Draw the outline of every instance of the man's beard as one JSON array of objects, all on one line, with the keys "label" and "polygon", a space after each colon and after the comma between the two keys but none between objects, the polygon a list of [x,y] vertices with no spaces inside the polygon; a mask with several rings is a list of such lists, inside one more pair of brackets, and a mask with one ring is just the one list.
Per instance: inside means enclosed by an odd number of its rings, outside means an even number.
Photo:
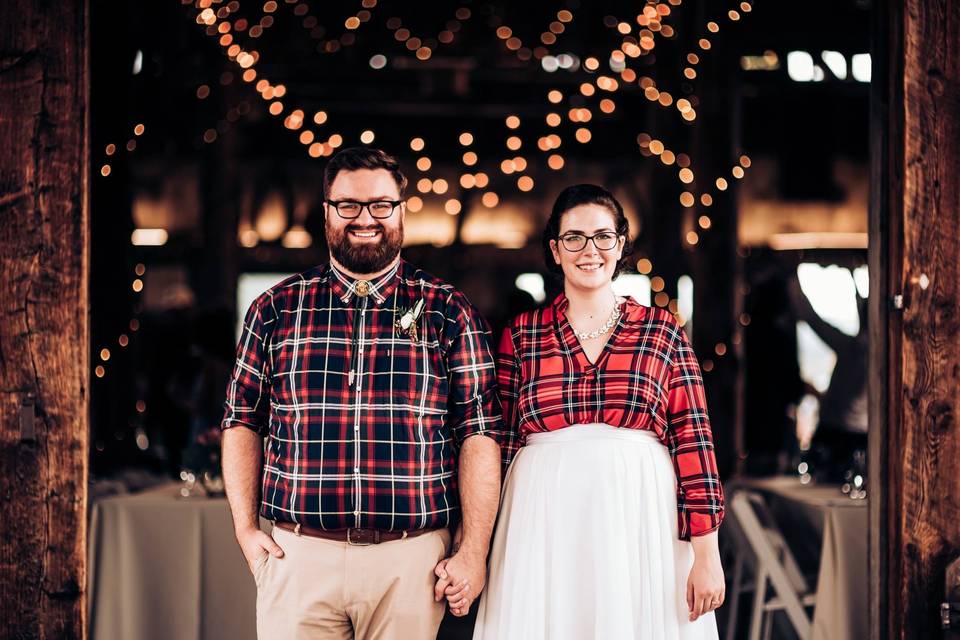
[{"label": "man's beard", "polygon": [[[358,225],[351,223],[339,230],[333,229],[327,220],[325,227],[327,241],[331,254],[343,267],[356,274],[373,274],[383,270],[391,264],[399,254],[404,236],[403,224],[401,220],[397,229],[390,229],[377,222],[371,225]],[[380,240],[376,243],[353,244],[349,236],[350,229],[357,230],[375,230],[380,232]]]}]

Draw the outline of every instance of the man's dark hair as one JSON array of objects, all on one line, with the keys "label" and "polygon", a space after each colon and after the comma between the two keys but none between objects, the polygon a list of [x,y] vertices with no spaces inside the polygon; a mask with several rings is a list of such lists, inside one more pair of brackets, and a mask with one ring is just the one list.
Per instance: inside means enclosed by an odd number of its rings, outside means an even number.
[{"label": "man's dark hair", "polygon": [[379,149],[368,147],[354,147],[341,150],[330,159],[326,166],[324,174],[324,198],[328,198],[330,188],[340,171],[354,171],[362,169],[384,169],[389,171],[396,182],[401,197],[403,197],[408,180],[400,170],[398,161],[394,157]]},{"label": "man's dark hair", "polygon": [[542,235],[542,245],[546,267],[552,274],[562,276],[562,268],[555,262],[550,245],[550,240],[558,240],[561,220],[565,213],[579,205],[594,204],[606,208],[613,217],[616,233],[626,238],[621,259],[618,264],[614,277],[630,269],[630,257],[633,247],[629,237],[629,224],[621,205],[611,193],[602,187],[590,184],[578,184],[566,188],[558,195]]}]

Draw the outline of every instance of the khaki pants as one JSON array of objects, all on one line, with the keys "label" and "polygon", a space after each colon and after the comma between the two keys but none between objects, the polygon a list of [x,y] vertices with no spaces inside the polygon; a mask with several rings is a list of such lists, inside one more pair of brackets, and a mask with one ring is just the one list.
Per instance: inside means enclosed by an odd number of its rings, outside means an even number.
[{"label": "khaki pants", "polygon": [[284,552],[282,559],[267,555],[254,566],[254,577],[258,589],[256,609],[258,640],[340,639],[379,640],[434,640],[444,613],[445,602],[434,602],[435,566],[448,552],[451,540],[449,530],[443,529],[410,538],[366,546],[359,546],[307,536],[298,536],[289,531],[275,527],[271,534]]}]

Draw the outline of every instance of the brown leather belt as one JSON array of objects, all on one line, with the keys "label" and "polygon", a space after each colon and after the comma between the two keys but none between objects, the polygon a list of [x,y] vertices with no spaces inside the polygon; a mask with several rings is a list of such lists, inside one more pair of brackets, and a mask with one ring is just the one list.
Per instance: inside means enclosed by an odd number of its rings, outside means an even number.
[{"label": "brown leather belt", "polygon": [[274,523],[276,527],[292,532],[299,536],[303,535],[342,542],[346,542],[355,546],[365,546],[414,537],[435,531],[437,529],[423,529],[408,531],[390,531],[367,528],[352,528],[332,530],[328,530],[280,521]]}]

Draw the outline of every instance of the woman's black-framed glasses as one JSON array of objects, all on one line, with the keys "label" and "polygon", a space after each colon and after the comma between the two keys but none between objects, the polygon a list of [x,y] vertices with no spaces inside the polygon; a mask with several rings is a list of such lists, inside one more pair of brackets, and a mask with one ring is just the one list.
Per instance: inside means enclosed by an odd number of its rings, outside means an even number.
[{"label": "woman's black-framed glasses", "polygon": [[570,252],[577,252],[583,250],[586,246],[588,241],[592,241],[595,247],[599,250],[610,250],[617,246],[619,237],[616,233],[608,231],[602,231],[590,236],[578,233],[569,233],[564,235],[559,238],[563,247]]},{"label": "woman's black-framed glasses", "polygon": [[398,205],[402,204],[402,200],[378,200],[366,202],[362,202],[350,200],[326,200],[327,204],[333,207],[341,218],[348,219],[355,219],[361,215],[365,207],[372,217],[378,219],[382,219],[390,217]]}]

